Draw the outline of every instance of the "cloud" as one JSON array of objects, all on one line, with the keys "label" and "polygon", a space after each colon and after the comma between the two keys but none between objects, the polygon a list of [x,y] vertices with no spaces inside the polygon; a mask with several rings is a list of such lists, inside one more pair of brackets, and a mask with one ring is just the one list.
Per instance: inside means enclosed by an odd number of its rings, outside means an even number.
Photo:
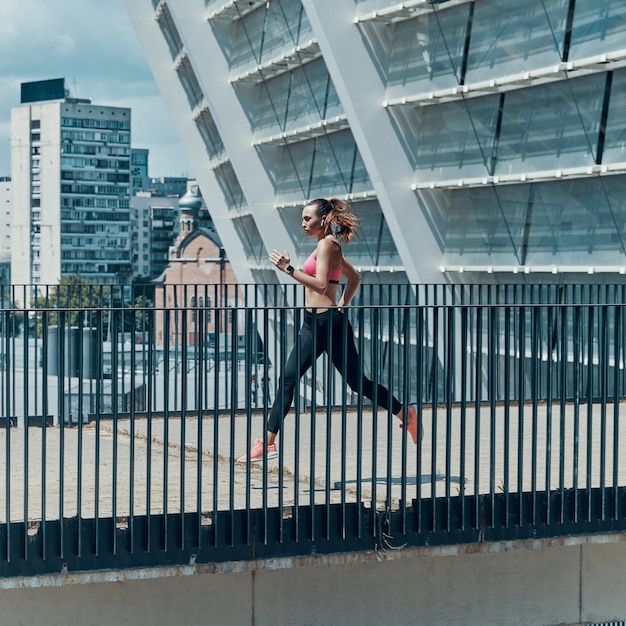
[{"label": "cloud", "polygon": [[[0,176],[10,172],[10,137],[9,132],[10,108],[19,105],[20,82],[65,77],[72,96],[90,98],[95,104],[129,106],[133,109],[133,143],[139,147],[135,140],[151,150],[150,163],[177,168],[174,172],[150,169],[154,176],[179,174],[189,169],[141,48],[121,0],[0,0]],[[168,150],[168,157],[156,153],[160,150]]]}]

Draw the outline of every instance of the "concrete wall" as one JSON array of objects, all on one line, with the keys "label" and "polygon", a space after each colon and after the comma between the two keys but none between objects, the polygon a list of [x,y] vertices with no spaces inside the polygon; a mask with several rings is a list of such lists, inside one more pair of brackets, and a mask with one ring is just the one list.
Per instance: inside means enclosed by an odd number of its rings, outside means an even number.
[{"label": "concrete wall", "polygon": [[340,555],[284,561],[126,571],[0,581],[0,624],[54,625],[77,624],[244,624],[267,625],[292,624],[416,624],[545,625],[595,623],[626,619],[626,535],[550,541],[523,542],[451,548],[395,551],[376,554]]}]

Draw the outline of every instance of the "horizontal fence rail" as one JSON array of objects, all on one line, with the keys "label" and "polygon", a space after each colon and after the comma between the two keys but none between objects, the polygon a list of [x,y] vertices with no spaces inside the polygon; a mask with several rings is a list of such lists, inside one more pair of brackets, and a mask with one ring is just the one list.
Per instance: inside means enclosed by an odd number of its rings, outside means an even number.
[{"label": "horizontal fence rail", "polygon": [[[622,531],[626,528],[625,428],[619,426],[626,393],[624,370],[626,307],[622,286],[551,288],[521,291],[518,286],[466,291],[438,286],[413,290],[395,285],[364,288],[360,300],[342,313],[342,331],[353,329],[360,373],[389,389],[405,408],[416,403],[423,435],[415,446],[398,418],[363,395],[362,381],[350,388],[324,352],[302,379],[278,439],[278,457],[253,464],[236,462],[258,438],[265,440],[267,419],[281,389],[280,378],[290,351],[300,355],[299,331],[305,315],[301,291],[278,287],[178,286],[158,304],[146,295],[84,286],[74,292],[31,288],[27,308],[14,306],[27,288],[7,294],[12,303],[0,312],[0,442],[4,488],[0,494],[0,575],[6,576],[196,562],[210,562],[349,551]],[[344,349],[336,344],[341,370],[348,367]]]}]

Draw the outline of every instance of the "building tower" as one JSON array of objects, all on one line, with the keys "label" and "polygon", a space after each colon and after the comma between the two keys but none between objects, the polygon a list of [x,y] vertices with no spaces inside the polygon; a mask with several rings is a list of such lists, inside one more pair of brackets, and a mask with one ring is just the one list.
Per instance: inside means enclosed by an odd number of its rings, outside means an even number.
[{"label": "building tower", "polygon": [[204,194],[212,199],[211,212],[228,254],[242,280],[287,280],[266,263],[268,249],[288,247],[297,264],[309,251],[300,234],[300,207],[309,198],[334,195],[348,199],[363,220],[364,236],[347,252],[368,282],[564,281],[597,280],[599,271],[614,279],[626,272],[626,138],[623,131],[626,114],[626,24],[622,0],[276,0],[254,2],[234,0],[124,0],[130,16]]},{"label": "building tower", "polygon": [[61,277],[78,274],[87,279],[99,283],[129,282],[131,273],[129,218],[131,115],[130,109],[95,105],[89,100],[68,97],[63,78],[22,84],[21,105],[11,110],[12,203],[13,207],[11,268],[13,284],[56,284]]},{"label": "building tower", "polygon": [[0,284],[10,284],[11,234],[11,179],[7,176],[0,176]]}]

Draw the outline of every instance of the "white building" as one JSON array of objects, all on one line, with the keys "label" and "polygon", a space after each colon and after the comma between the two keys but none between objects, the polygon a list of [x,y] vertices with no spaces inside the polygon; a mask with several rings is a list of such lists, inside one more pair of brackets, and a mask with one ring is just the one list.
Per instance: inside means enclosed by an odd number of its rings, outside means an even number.
[{"label": "white building", "polygon": [[11,178],[7,176],[0,177],[0,284],[8,284],[10,280],[11,235]]},{"label": "white building", "polygon": [[131,274],[129,201],[130,195],[130,164],[131,110],[126,108],[93,105],[92,101],[67,97],[63,79],[22,84],[21,104],[11,110],[12,203],[13,207],[11,258],[12,283],[17,284],[56,284],[61,277],[78,274],[97,283],[129,282]]},{"label": "white building", "polygon": [[271,248],[286,249],[301,263],[311,249],[300,233],[300,209],[308,199],[335,195],[350,200],[364,227],[364,236],[347,251],[368,282],[598,280],[598,272],[615,281],[626,271],[626,60],[624,0],[282,0],[125,0],[127,9],[239,280],[265,282],[284,280],[265,260]]}]

